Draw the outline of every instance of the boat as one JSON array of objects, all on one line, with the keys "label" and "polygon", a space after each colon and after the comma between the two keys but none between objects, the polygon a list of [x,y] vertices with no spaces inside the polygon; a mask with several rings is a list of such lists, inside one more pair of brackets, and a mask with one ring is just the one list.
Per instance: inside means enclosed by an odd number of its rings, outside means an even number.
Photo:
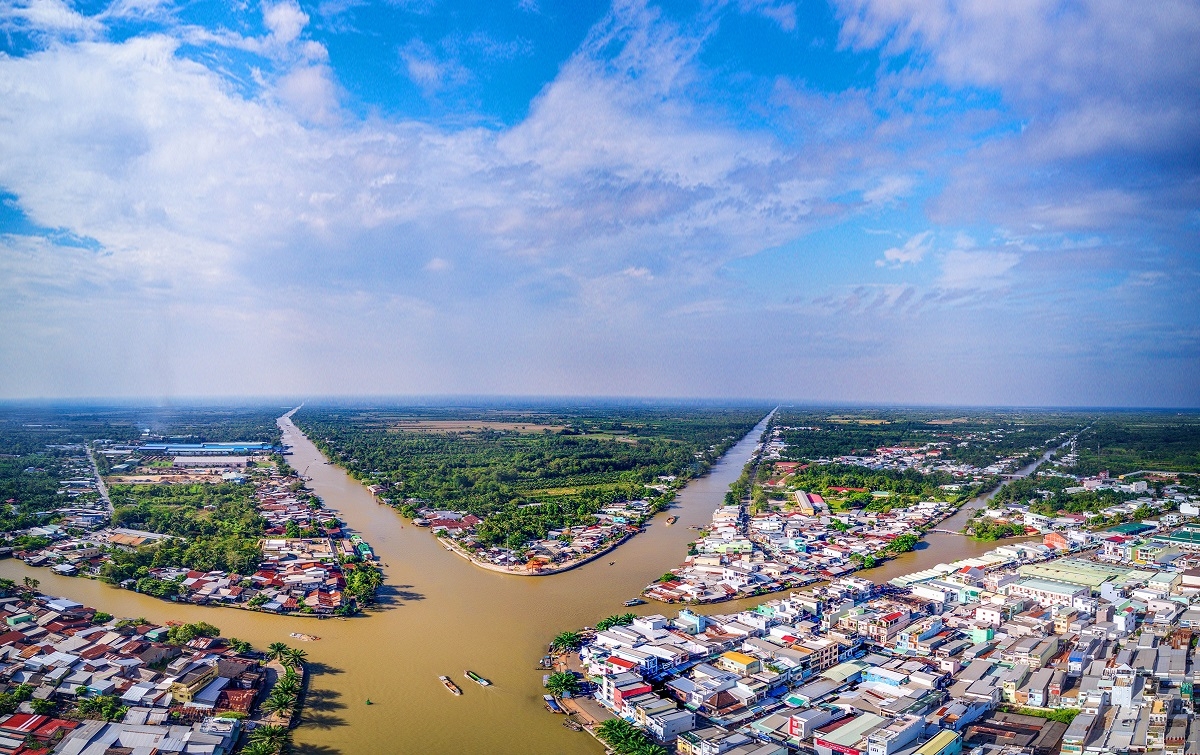
[{"label": "boat", "polygon": [[635,598],[625,601],[623,604],[624,606],[629,607],[644,604],[646,601],[639,598]]},{"label": "boat", "polygon": [[573,731],[578,732],[582,731],[583,727],[577,722],[569,718],[563,722],[563,726]]},{"label": "boat", "polygon": [[482,677],[471,670],[466,670],[464,673],[465,677],[484,687],[491,686],[492,683],[487,679]]},{"label": "boat", "polygon": [[611,563],[610,561],[608,565],[611,566],[615,565],[615,561],[612,561]]},{"label": "boat", "polygon": [[546,709],[553,713],[563,713],[565,712],[560,706],[553,696],[549,694],[543,696]]},{"label": "boat", "polygon": [[321,639],[320,637],[303,633],[296,632],[292,632],[289,636],[295,639],[303,641],[316,641]]},{"label": "boat", "polygon": [[366,700],[366,705],[373,705],[373,703],[369,698],[367,699]]},{"label": "boat", "polygon": [[445,675],[438,676],[438,678],[446,688],[448,690],[453,694],[459,697],[462,693],[461,689]]},{"label": "boat", "polygon": [[666,525],[671,525],[678,521],[678,516],[672,515],[666,519]]}]

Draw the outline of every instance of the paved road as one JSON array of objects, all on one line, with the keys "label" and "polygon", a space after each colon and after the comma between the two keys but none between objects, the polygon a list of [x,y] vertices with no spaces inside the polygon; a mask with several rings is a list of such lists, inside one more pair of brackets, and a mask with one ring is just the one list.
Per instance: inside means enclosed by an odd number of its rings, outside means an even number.
[{"label": "paved road", "polygon": [[99,472],[93,449],[90,444],[86,446],[88,455],[98,487],[101,498],[106,505],[111,520],[114,510],[105,482]]}]

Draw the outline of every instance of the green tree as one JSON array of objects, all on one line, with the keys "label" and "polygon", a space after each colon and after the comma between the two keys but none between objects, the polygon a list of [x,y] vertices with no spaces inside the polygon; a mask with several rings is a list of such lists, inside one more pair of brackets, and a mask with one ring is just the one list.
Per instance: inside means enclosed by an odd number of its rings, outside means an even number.
[{"label": "green tree", "polygon": [[307,657],[307,653],[303,649],[295,648],[291,648],[283,655],[282,662],[286,665],[293,668],[300,666]]},{"label": "green tree", "polygon": [[276,725],[261,725],[254,728],[248,737],[251,744],[261,742],[270,745],[276,753],[283,750],[291,744],[291,731],[286,726]]},{"label": "green tree", "polygon": [[240,755],[276,755],[280,750],[271,743],[264,741],[252,741],[240,750]]},{"label": "green tree", "polygon": [[267,652],[268,659],[273,660],[281,660],[290,649],[288,645],[282,642],[275,642],[268,645]]},{"label": "green tree", "polygon": [[557,635],[551,642],[551,647],[555,650],[561,652],[571,651],[577,649],[583,640],[583,636],[579,632],[569,631],[564,631]]},{"label": "green tree", "polygon": [[579,690],[580,685],[579,680],[573,672],[559,672],[550,675],[545,684],[545,688],[557,698],[561,698],[568,694],[573,694]]}]

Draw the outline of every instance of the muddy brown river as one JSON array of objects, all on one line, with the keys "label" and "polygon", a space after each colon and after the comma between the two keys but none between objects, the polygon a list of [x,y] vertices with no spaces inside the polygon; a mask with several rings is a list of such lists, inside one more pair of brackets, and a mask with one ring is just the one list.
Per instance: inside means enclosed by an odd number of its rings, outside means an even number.
[{"label": "muddy brown river", "polygon": [[[294,451],[288,462],[309,476],[311,488],[367,539],[386,566],[381,608],[359,618],[319,620],[168,603],[86,579],[60,577],[12,559],[0,562],[0,575],[14,580],[30,575],[40,580],[42,592],[69,597],[119,616],[144,616],[153,622],[206,620],[260,648],[277,640],[305,648],[313,665],[314,675],[302,725],[296,732],[296,752],[314,755],[385,753],[598,754],[603,748],[586,733],[573,733],[542,708],[541,672],[534,667],[556,632],[593,624],[606,615],[627,611],[673,615],[676,607],[651,604],[628,610],[621,605],[653,579],[679,564],[695,534],[688,526],[706,524],[750,456],[763,428],[761,424],[730,450],[705,477],[692,481],[679,495],[672,511],[680,520],[670,527],[661,514],[645,530],[605,557],[568,572],[547,577],[521,577],[485,571],[446,551],[428,531],[408,524],[337,467],[328,463],[289,420],[281,420],[285,441]],[[865,574],[878,581],[945,561],[980,553],[994,547],[959,536],[932,535],[930,545]],[[468,668],[490,679],[494,686],[484,689],[462,678]],[[761,602],[762,598],[707,607],[707,612],[724,612]],[[463,689],[462,697],[451,696],[436,679],[445,673]],[[321,636],[317,642],[296,642],[287,635],[295,630]]]}]

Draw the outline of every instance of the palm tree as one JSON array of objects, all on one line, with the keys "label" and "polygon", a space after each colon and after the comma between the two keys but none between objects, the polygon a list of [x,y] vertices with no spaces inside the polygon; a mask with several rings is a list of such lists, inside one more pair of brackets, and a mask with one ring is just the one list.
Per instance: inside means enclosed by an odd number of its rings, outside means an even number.
[{"label": "palm tree", "polygon": [[265,741],[249,742],[240,752],[243,755],[276,755],[279,751],[270,743]]},{"label": "palm tree", "polygon": [[261,709],[269,714],[279,714],[290,713],[293,709],[295,705],[295,698],[291,696],[273,693],[261,704]]},{"label": "palm tree", "polygon": [[579,688],[579,681],[573,672],[560,672],[559,673],[551,674],[547,679],[545,686],[555,697],[560,698],[569,693],[574,694]]},{"label": "palm tree", "polygon": [[299,694],[300,684],[298,678],[294,677],[285,676],[277,682],[272,690],[272,695],[276,692],[293,697]]},{"label": "palm tree", "polygon": [[281,659],[284,664],[290,667],[295,667],[300,665],[307,657],[307,653],[302,649],[297,648],[288,650]]},{"label": "palm tree", "polygon": [[289,646],[281,642],[275,642],[268,645],[267,652],[267,657],[272,660],[281,660],[286,653],[290,650]]},{"label": "palm tree", "polygon": [[288,727],[279,725],[262,725],[256,727],[251,733],[249,739],[251,743],[260,742],[266,743],[273,747],[273,752],[278,752],[290,744],[291,732]]},{"label": "palm tree", "polygon": [[551,647],[555,650],[562,652],[570,651],[576,649],[582,641],[582,636],[579,632],[569,631],[564,631],[559,634],[552,640]]}]

